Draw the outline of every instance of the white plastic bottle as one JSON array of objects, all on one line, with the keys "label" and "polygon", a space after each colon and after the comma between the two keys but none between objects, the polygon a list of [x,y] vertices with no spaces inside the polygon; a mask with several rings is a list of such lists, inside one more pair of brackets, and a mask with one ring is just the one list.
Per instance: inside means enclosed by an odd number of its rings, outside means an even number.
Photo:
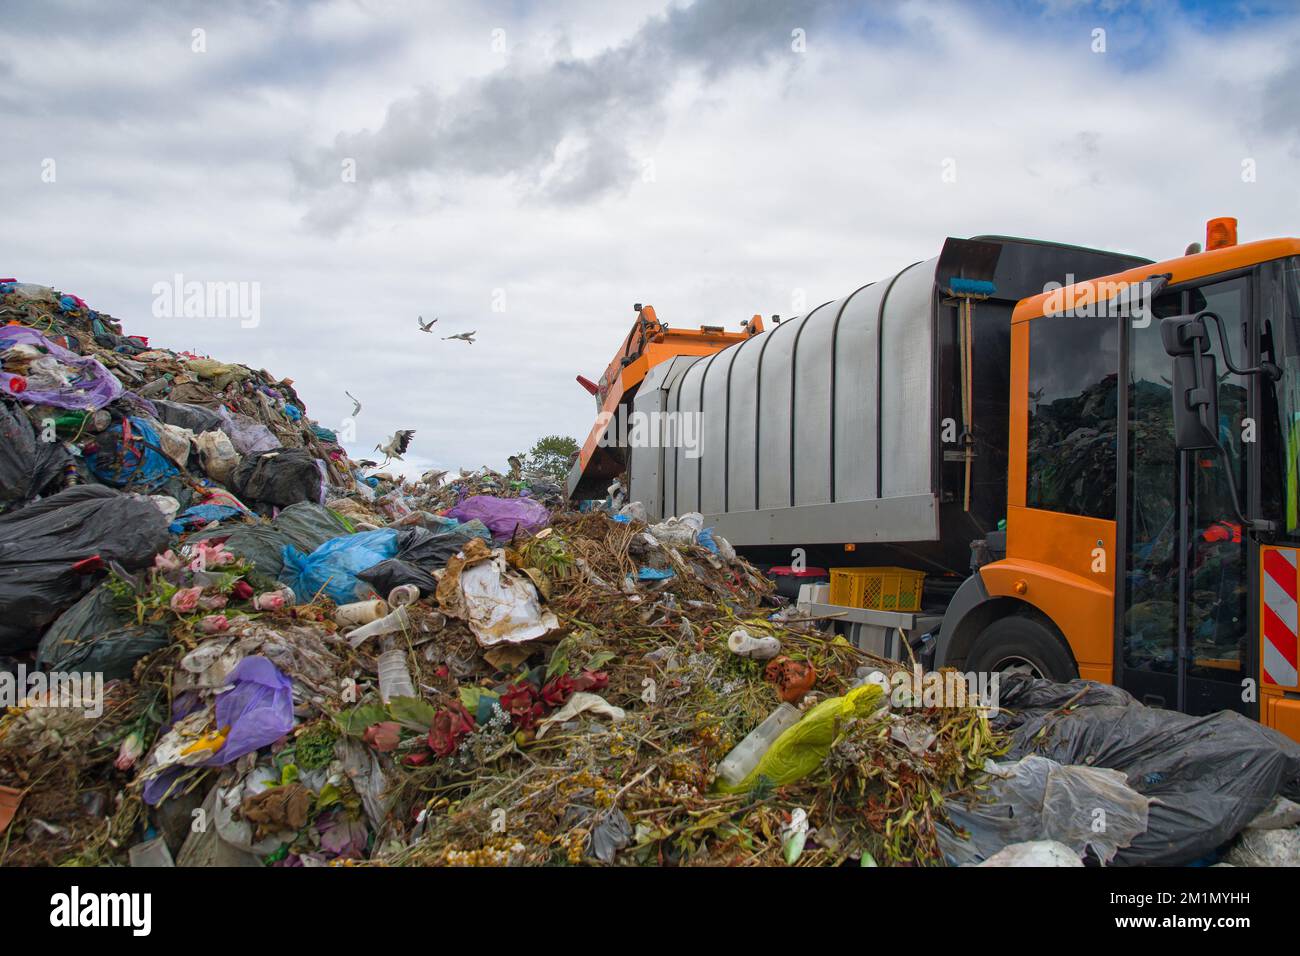
[{"label": "white plastic bottle", "polygon": [[335,622],[343,626],[355,626],[368,624],[382,618],[390,612],[390,606],[382,599],[373,599],[341,605],[337,608],[335,614]]},{"label": "white plastic bottle", "polygon": [[406,607],[400,607],[385,616],[364,625],[351,632],[348,636],[349,644],[354,648],[358,647],[366,640],[372,637],[395,633],[407,627],[409,623],[409,617]]},{"label": "white plastic bottle", "polygon": [[718,765],[717,778],[727,786],[735,786],[745,779],[757,765],[762,757],[781,734],[800,720],[802,713],[789,703],[782,703],[761,723],[742,740]]}]

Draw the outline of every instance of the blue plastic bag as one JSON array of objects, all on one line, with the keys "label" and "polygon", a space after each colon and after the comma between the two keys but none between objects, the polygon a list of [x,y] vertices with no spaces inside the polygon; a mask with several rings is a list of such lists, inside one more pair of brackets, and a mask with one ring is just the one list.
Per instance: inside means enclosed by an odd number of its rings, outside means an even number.
[{"label": "blue plastic bag", "polygon": [[236,507],[224,505],[207,504],[193,506],[178,514],[169,526],[169,531],[174,534],[180,534],[190,529],[204,526],[214,521],[218,522],[241,516],[243,513]]},{"label": "blue plastic bag", "polygon": [[340,605],[363,599],[371,589],[357,578],[357,574],[397,555],[398,547],[398,532],[394,529],[380,529],[334,538],[324,543],[309,555],[305,555],[292,545],[285,545],[282,552],[284,567],[279,576],[279,581],[290,586],[303,602],[309,600],[318,593],[323,593]]},{"label": "blue plastic bag", "polygon": [[86,464],[91,473],[103,483],[115,487],[138,486],[154,490],[179,473],[177,467],[162,453],[159,435],[143,418],[129,417],[127,421],[127,437],[123,440],[123,426],[120,422],[108,429],[102,442],[108,448],[86,456]]}]

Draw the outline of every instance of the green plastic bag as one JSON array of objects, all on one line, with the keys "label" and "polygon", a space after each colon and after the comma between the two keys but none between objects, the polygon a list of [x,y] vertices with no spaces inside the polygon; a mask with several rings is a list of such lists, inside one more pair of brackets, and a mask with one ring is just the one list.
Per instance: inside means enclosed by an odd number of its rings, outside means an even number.
[{"label": "green plastic bag", "polygon": [[866,717],[879,709],[883,688],[875,684],[866,684],[851,690],[844,696],[827,699],[813,707],[796,723],[779,736],[750,773],[736,785],[729,787],[719,782],[717,789],[725,793],[745,792],[753,788],[760,778],[765,778],[776,788],[797,781],[815,770],[826,757],[845,721],[852,717]]}]

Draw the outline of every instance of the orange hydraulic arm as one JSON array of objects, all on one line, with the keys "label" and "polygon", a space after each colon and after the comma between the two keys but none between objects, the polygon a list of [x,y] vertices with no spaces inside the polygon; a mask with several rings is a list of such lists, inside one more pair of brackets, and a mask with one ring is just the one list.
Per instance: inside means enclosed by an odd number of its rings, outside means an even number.
[{"label": "orange hydraulic arm", "polygon": [[723,327],[705,325],[695,329],[671,328],[658,320],[653,306],[638,304],[636,322],[597,383],[591,383],[579,375],[579,382],[595,395],[600,413],[580,451],[576,469],[578,481],[570,480],[571,492],[581,483],[604,482],[615,477],[625,469],[626,461],[621,449],[601,446],[600,442],[609,422],[617,413],[619,406],[629,402],[650,369],[679,355],[710,355],[762,332],[764,327],[760,315],[755,315],[743,324],[741,332],[727,332]]}]

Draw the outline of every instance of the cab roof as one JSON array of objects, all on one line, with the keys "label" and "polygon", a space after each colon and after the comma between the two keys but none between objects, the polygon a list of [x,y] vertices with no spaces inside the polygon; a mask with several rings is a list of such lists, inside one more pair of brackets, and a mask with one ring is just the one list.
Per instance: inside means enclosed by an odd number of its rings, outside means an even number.
[{"label": "cab roof", "polygon": [[1049,298],[1063,295],[1076,307],[1083,307],[1112,298],[1117,284],[1132,285],[1155,276],[1170,274],[1170,286],[1250,267],[1258,263],[1300,254],[1300,238],[1278,238],[1239,244],[1136,267],[1125,271],[1078,282],[1062,290],[1041,293],[1019,300],[1013,312],[1012,324],[1044,316]]}]

